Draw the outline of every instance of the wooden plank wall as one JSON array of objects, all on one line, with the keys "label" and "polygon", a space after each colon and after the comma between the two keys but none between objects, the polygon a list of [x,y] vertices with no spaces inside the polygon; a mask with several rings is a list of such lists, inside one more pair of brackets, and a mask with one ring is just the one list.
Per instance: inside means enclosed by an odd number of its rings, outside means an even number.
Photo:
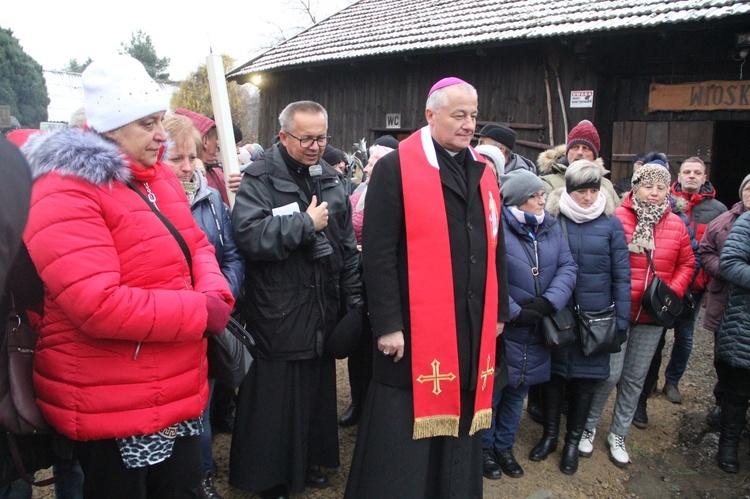
[{"label": "wooden plank wall", "polygon": [[[424,117],[424,105],[429,87],[441,77],[452,75],[466,79],[477,88],[479,96],[479,121],[503,122],[544,125],[542,130],[517,129],[518,139],[546,144],[550,142],[544,81],[544,54],[543,45],[426,55],[358,63],[282,72],[265,76],[261,92],[260,139],[265,146],[278,131],[277,116],[286,103],[308,98],[319,102],[329,111],[329,129],[336,147],[351,151],[352,143],[364,137],[370,145],[377,134],[372,130],[385,128],[385,113],[401,113],[402,129],[414,130],[426,124]],[[569,101],[569,91],[574,84],[577,89],[595,89],[596,75],[590,72],[580,77],[562,71],[561,77],[565,102]],[[564,126],[555,84],[551,80],[555,136],[552,142],[556,144],[565,142]],[[567,110],[571,127],[581,119],[594,119],[594,108]],[[534,160],[541,150],[518,145],[515,151]]]}]

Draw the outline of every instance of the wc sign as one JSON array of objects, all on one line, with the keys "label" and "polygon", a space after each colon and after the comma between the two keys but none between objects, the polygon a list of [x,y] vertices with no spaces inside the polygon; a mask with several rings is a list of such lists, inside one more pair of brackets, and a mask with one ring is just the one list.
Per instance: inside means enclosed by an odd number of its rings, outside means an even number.
[{"label": "wc sign", "polygon": [[401,128],[401,117],[400,113],[386,113],[386,128],[388,129]]}]

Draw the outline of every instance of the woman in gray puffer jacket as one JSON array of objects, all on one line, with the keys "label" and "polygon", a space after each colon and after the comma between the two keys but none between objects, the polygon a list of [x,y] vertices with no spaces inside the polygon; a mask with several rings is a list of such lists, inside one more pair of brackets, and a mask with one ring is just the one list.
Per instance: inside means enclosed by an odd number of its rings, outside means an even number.
[{"label": "woman in gray puffer jacket", "polygon": [[728,473],[738,473],[739,465],[737,451],[741,434],[745,424],[745,417],[750,397],[750,213],[746,212],[737,219],[728,236],[720,258],[720,273],[731,285],[730,293],[719,330],[717,334],[716,353],[716,370],[720,383],[726,390],[723,396],[721,414],[721,432],[717,457],[719,468]]}]

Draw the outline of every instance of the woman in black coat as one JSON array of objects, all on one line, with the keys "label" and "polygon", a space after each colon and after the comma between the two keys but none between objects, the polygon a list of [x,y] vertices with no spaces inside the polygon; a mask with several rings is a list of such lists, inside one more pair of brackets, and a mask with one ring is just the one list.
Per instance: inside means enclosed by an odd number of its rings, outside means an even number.
[{"label": "woman in black coat", "polygon": [[[586,160],[578,160],[568,168],[565,175],[566,186],[551,192],[547,206],[549,213],[557,217],[567,238],[573,258],[578,266],[575,294],[568,304],[574,314],[576,305],[583,311],[598,311],[614,305],[617,318],[617,326],[624,342],[628,326],[630,307],[630,268],[628,251],[622,224],[613,214],[614,203],[610,195],[601,189],[601,166]],[[557,448],[564,392],[568,394],[567,431],[560,469],[565,474],[576,473],[578,465],[578,447],[593,398],[597,380],[606,380],[609,375],[610,353],[603,353],[584,356],[580,341],[570,346],[552,350],[552,374],[549,382],[542,385],[543,437],[530,453],[530,461],[545,460]]]},{"label": "woman in black coat", "polygon": [[721,255],[719,267],[722,278],[731,283],[730,293],[716,340],[716,360],[715,365],[720,385],[725,387],[720,418],[721,432],[717,457],[719,468],[728,473],[737,473],[739,469],[737,449],[742,431],[745,425],[745,417],[750,397],[750,213],[746,212],[737,219],[728,236]]}]

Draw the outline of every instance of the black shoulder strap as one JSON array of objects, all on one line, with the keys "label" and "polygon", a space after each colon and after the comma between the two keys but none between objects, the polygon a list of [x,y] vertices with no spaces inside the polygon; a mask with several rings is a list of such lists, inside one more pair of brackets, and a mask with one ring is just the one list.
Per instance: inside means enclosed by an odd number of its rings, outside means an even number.
[{"label": "black shoulder strap", "polygon": [[179,232],[174,226],[159,210],[131,181],[127,183],[128,187],[137,193],[146,203],[157,216],[164,224],[176,240],[184,254],[187,262],[192,281],[193,277],[192,260],[189,249],[186,242]]}]

